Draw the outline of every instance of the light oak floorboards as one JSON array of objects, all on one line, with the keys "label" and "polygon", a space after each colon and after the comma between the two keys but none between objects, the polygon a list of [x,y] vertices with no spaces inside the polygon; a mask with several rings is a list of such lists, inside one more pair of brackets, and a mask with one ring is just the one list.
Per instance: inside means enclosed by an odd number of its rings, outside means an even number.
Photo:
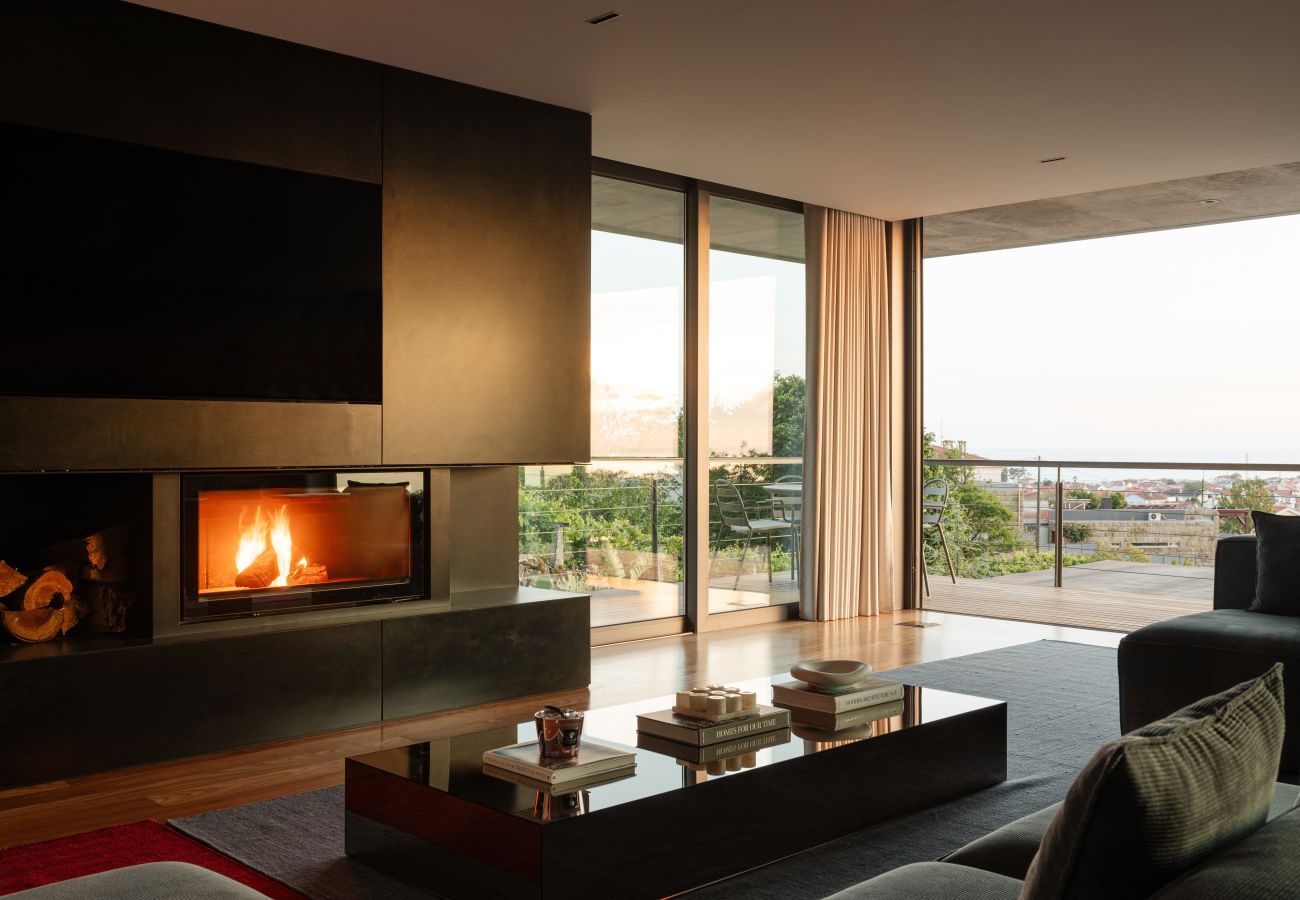
[{"label": "light oak floorboards", "polygon": [[[531,697],[418,718],[0,792],[0,848],[146,819],[163,820],[342,783],[343,758],[391,746],[519,722],[543,702],[543,697]],[[591,689],[545,695],[545,702],[575,706],[605,706],[648,698],[706,682],[725,682],[758,677],[787,669],[796,661],[812,658],[865,658],[877,671],[925,661],[962,655],[1045,638],[1115,646],[1120,634],[926,612],[924,620],[942,623],[936,628],[900,627],[899,622],[915,621],[921,613],[901,612],[829,623],[788,622],[694,635],[685,635],[593,648]]]}]

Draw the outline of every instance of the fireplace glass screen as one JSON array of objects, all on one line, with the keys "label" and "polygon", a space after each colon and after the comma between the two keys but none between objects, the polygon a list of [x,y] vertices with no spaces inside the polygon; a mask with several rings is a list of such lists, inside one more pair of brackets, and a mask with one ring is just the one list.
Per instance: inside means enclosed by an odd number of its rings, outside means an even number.
[{"label": "fireplace glass screen", "polygon": [[185,590],[183,616],[188,619],[249,615],[422,597],[425,593],[424,564],[424,513],[425,477],[423,472],[349,472],[345,471],[184,476]]}]

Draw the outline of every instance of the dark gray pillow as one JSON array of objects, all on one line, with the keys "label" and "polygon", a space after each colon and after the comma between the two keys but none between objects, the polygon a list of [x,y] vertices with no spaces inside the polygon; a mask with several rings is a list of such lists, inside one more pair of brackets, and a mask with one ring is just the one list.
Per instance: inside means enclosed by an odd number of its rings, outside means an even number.
[{"label": "dark gray pillow", "polygon": [[1262,676],[1204,699],[1100,748],[1073,783],[1026,875],[1021,900],[1119,900],[1145,898],[1210,855],[1264,824],[1268,812],[1285,728],[1281,663]]},{"label": "dark gray pillow", "polygon": [[1257,540],[1257,567],[1255,600],[1249,608],[1252,611],[1300,617],[1300,516],[1282,516],[1260,512],[1252,512]]}]

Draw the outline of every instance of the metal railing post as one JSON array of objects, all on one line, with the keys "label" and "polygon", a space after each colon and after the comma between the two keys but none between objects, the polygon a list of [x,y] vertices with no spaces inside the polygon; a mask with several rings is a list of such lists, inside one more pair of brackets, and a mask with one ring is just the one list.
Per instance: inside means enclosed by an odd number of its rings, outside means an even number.
[{"label": "metal railing post", "polygon": [[1058,465],[1056,472],[1055,501],[1056,510],[1055,519],[1055,546],[1054,575],[1055,587],[1059,588],[1063,586],[1063,558],[1064,536],[1063,532],[1064,516],[1064,492],[1061,469]]},{"label": "metal railing post", "polygon": [[1034,527],[1035,543],[1035,553],[1041,553],[1041,533],[1042,521],[1041,523],[1042,489],[1041,464],[1036,469],[1036,502]]},{"label": "metal railing post", "polygon": [[651,503],[650,507],[651,517],[651,551],[655,569],[655,581],[662,581],[659,545],[658,507],[657,486],[657,475],[651,474]]}]

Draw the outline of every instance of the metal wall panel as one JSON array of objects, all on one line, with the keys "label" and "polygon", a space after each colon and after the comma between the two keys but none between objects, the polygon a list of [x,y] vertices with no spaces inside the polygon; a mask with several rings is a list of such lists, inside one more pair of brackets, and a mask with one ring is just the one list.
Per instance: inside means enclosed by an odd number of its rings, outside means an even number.
[{"label": "metal wall panel", "polygon": [[589,458],[590,120],[589,115],[401,70],[384,70],[384,463],[488,464],[580,461]]},{"label": "metal wall panel", "polygon": [[380,458],[381,407],[363,404],[32,397],[0,397],[0,471],[133,470],[302,467],[378,465]]},{"label": "metal wall panel", "polygon": [[378,183],[380,179],[380,65],[132,5],[104,0],[8,0],[0,6],[0,120],[218,157]]},{"label": "metal wall panel", "polygon": [[379,720],[381,712],[380,622],[208,640],[177,640],[166,643],[0,664],[0,718],[9,734],[22,739],[6,741],[0,753],[0,788],[61,778],[345,728]]}]

